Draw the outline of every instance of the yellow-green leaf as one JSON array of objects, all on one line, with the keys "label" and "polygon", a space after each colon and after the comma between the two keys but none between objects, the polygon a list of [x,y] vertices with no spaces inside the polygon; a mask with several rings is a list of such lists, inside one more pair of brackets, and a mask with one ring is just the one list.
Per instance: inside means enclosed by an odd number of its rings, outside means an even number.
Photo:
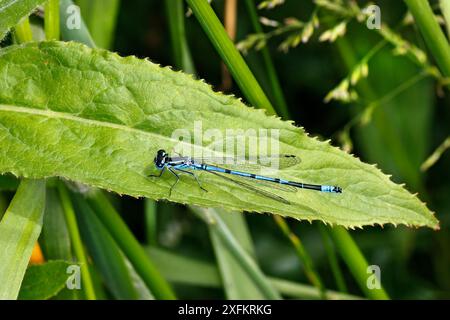
[{"label": "yellow-green leaf", "polygon": [[8,299],[16,299],[34,246],[39,236],[42,226],[42,222],[45,203],[45,181],[25,180],[21,183],[13,199],[0,223],[0,300]]},{"label": "yellow-green leaf", "polygon": [[[375,166],[367,164],[329,144],[310,137],[299,127],[246,106],[239,99],[214,92],[208,85],[189,76],[134,57],[123,58],[111,52],[91,48],[75,43],[43,42],[5,48],[0,54],[0,138],[3,146],[0,150],[0,173],[11,172],[19,176],[35,178],[58,176],[119,193],[211,207],[220,207],[243,211],[267,212],[305,220],[319,220],[348,227],[390,223],[438,228],[438,221],[420,200],[400,185],[394,183]],[[302,161],[298,165],[278,172],[280,178],[314,184],[338,185],[343,188],[343,194],[329,194],[301,189],[295,193],[275,191],[291,203],[286,204],[259,195],[205,172],[199,172],[199,178],[208,192],[201,190],[191,176],[184,174],[169,198],[169,188],[175,181],[170,172],[159,178],[148,178],[157,150],[163,148],[169,152],[181,142],[171,134],[181,128],[193,136],[195,121],[201,122],[203,132],[211,128],[225,137],[227,129],[276,130],[279,134],[279,153],[297,155]],[[212,150],[206,138],[196,144],[196,149],[205,153]]]}]

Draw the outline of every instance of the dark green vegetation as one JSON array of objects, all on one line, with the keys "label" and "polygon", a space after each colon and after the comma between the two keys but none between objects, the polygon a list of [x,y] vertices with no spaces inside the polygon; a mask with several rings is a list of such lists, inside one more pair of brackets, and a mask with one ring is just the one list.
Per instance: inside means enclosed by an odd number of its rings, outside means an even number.
[{"label": "dark green vegetation", "polygon": [[[0,50],[0,172],[15,174],[0,176],[0,213],[6,212],[0,223],[0,260],[8,262],[0,266],[0,298],[50,298],[79,299],[264,298],[436,298],[449,297],[450,285],[448,171],[448,97],[450,50],[445,27],[450,15],[444,1],[410,0],[403,2],[380,1],[382,29],[368,30],[366,21],[373,18],[351,1],[292,1],[267,9],[280,1],[233,1],[214,1],[212,9],[205,0],[129,1],[108,0],[78,1],[84,21],[75,21],[71,0],[24,1],[0,0],[0,36],[12,27]],[[295,154],[303,159],[296,167],[280,172],[286,179],[340,185],[345,192],[338,196],[305,191],[286,196],[292,205],[281,204],[244,191],[203,174],[199,176],[211,192],[203,193],[192,179],[183,179],[170,199],[181,204],[150,200],[168,199],[169,181],[146,178],[155,152],[162,147],[169,150],[175,143],[170,134],[177,128],[190,128],[200,119],[204,129],[279,129],[281,153]],[[81,290],[68,290],[64,284],[68,262],[81,271]],[[28,260],[38,239],[47,264],[27,268]],[[382,288],[372,289],[367,286],[379,284],[368,269],[369,264],[380,267]],[[244,98],[245,103],[266,111],[252,109],[232,96],[215,93],[213,89]],[[140,59],[147,56],[156,64],[173,66],[174,71]],[[275,215],[241,214],[236,211],[267,212]],[[367,227],[363,230],[347,232],[343,227]],[[237,46],[226,35],[235,31]],[[292,120],[310,134],[283,120]],[[40,13],[27,17],[38,4]],[[213,88],[195,79],[204,78]],[[313,221],[307,223],[281,216]],[[442,16],[439,25],[434,14]],[[66,43],[54,40],[82,42]]]}]

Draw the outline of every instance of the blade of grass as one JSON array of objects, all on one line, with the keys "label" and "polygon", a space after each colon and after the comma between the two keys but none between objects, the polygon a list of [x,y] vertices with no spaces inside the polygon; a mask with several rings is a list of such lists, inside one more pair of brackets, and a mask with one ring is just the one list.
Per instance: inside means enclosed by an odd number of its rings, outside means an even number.
[{"label": "blade of grass", "polygon": [[59,0],[49,0],[44,4],[45,16],[45,32],[47,40],[59,40],[60,36],[60,23]]},{"label": "blade of grass", "polygon": [[70,237],[66,222],[65,220],[64,211],[56,188],[48,186],[46,196],[46,206],[44,220],[44,224],[40,241],[44,255],[47,260],[58,260],[71,261],[73,257],[71,247]]},{"label": "blade of grass", "polygon": [[20,288],[32,251],[41,231],[45,204],[45,180],[23,180],[20,185],[5,214],[0,223],[0,262],[0,300],[5,300],[16,299],[19,293]]},{"label": "blade of grass", "polygon": [[450,46],[438,22],[428,1],[429,0],[405,0],[406,3],[415,20],[418,27],[421,32],[430,51],[434,57],[441,71],[445,77],[450,77]]},{"label": "blade of grass", "polygon": [[158,299],[175,299],[175,296],[170,286],[146,254],[144,250],[110,203],[104,194],[99,190],[95,190],[88,195],[88,202],[92,207],[96,215],[106,228],[112,237],[130,261],[137,272],[153,294]]},{"label": "blade of grass", "polygon": [[[264,65],[266,70],[270,85],[273,96],[274,104],[279,115],[280,115],[285,119],[290,119],[290,115],[279,80],[278,76],[271,57],[268,47],[264,46],[260,51],[263,59]],[[254,30],[257,33],[262,33],[263,29],[260,23],[256,8],[255,2],[252,0],[245,0],[245,4]]]},{"label": "blade of grass", "polygon": [[61,202],[63,208],[68,229],[75,255],[80,264],[81,274],[81,279],[85,295],[88,300],[96,300],[96,296],[91,276],[87,259],[86,254],[83,247],[75,214],[69,194],[66,188],[61,181],[57,186]]},{"label": "blade of grass", "polygon": [[145,227],[147,244],[151,245],[156,246],[158,242],[157,235],[157,205],[156,201],[149,199],[145,199],[144,201]]},{"label": "blade of grass", "polygon": [[195,207],[191,207],[195,210],[193,212],[201,219],[210,226],[210,230],[214,235],[221,239],[226,246],[229,252],[235,256],[236,260],[240,263],[244,270],[246,270],[266,299],[279,299],[281,298],[279,294],[268,281],[254,260],[242,247],[225,224],[221,218],[214,209],[206,209]]},{"label": "blade of grass", "polygon": [[117,245],[92,210],[83,197],[74,193],[72,197],[82,236],[90,253],[94,263],[102,276],[105,286],[109,289],[116,299],[136,299],[137,295],[132,283],[130,274],[127,268],[124,256],[120,251]]},{"label": "blade of grass", "polygon": [[379,282],[377,281],[379,288],[370,289],[367,284],[368,275],[367,272],[369,265],[354,241],[346,230],[342,227],[336,226],[328,229],[331,236],[340,253],[359,285],[361,289],[366,295],[366,296],[371,299],[381,300],[390,299]]},{"label": "blade of grass", "polygon": [[137,300],[154,300],[155,298],[150,291],[140,276],[139,276],[134,268],[128,259],[125,258],[125,260],[126,266],[130,274],[132,283],[135,290],[136,290],[137,296]]},{"label": "blade of grass", "polygon": [[[42,232],[39,240],[44,256],[46,260],[53,260],[74,261],[71,242],[69,233],[65,218],[64,211],[56,187],[52,186],[51,182],[47,182],[46,197],[46,205]],[[65,288],[56,295],[56,299],[67,300],[77,300],[81,294],[79,290],[72,290]]]},{"label": "blade of grass", "polygon": [[343,275],[341,268],[340,268],[336,253],[331,240],[329,237],[326,226],[320,223],[319,222],[318,226],[327,255],[329,262],[337,287],[339,291],[344,293],[348,291]]},{"label": "blade of grass", "polygon": [[[217,261],[227,299],[235,300],[236,299],[265,299],[270,298],[265,295],[256,281],[250,276],[251,270],[245,269],[242,262],[229,250],[229,246],[225,242],[218,234],[211,225],[207,225]],[[240,213],[234,212],[227,212],[215,209],[215,213],[223,220],[223,226],[227,228],[239,244],[243,251],[247,253],[250,257],[256,261],[253,246],[245,220],[244,216]]]},{"label": "blade of grass", "polygon": [[187,73],[194,74],[196,73],[195,67],[193,63],[186,39],[185,28],[184,12],[183,0],[174,0],[170,1],[164,1],[170,34],[173,63],[175,67]]},{"label": "blade of grass", "polygon": [[447,36],[450,40],[450,1],[446,0],[439,0],[441,11],[444,17],[447,31]]},{"label": "blade of grass", "polygon": [[[270,278],[270,280],[273,285],[279,292],[288,297],[307,299],[319,299],[323,296],[318,294],[317,287],[292,282],[282,279]],[[330,290],[325,290],[325,296],[330,300],[360,300],[363,298],[356,296]]]},{"label": "blade of grass", "polygon": [[222,24],[206,0],[186,0],[200,24],[221,57],[226,64],[230,72],[247,99],[253,106],[266,109],[268,114],[274,115],[275,111],[247,65],[241,55],[236,49],[233,43],[230,39]]},{"label": "blade of grass", "polygon": [[33,40],[33,37],[28,17],[23,19],[20,23],[16,25],[15,30],[15,35],[17,39],[18,42],[21,43],[29,42]]},{"label": "blade of grass", "polygon": [[[163,249],[152,247],[146,247],[146,251],[155,263],[163,273],[164,277],[173,283],[211,288],[220,288],[224,285],[221,276],[220,271],[216,265],[208,262],[202,261]],[[293,298],[310,299],[316,299],[320,297],[317,288],[310,286],[282,279],[268,277],[268,279],[275,289],[279,291],[284,296]],[[361,299],[361,297],[340,293],[335,291],[327,290],[326,294],[329,299]],[[184,272],[179,272],[179,265],[182,265]]]},{"label": "blade of grass", "polygon": [[120,0],[78,0],[77,3],[80,7],[82,16],[84,17],[88,29],[95,43],[101,48],[110,49],[113,43],[117,20],[120,4]]},{"label": "blade of grass", "polygon": [[79,7],[75,5],[72,0],[60,0],[60,21],[61,39],[69,41],[75,41],[83,43],[88,46],[94,48],[96,46],[90,34],[82,17],[81,16]]},{"label": "blade of grass", "polygon": [[[173,283],[196,286],[218,288],[222,287],[223,285],[219,269],[215,264],[205,262],[170,251],[166,249],[162,249],[158,247],[150,246],[146,246],[145,249],[147,253],[162,272],[164,277],[169,281]],[[180,266],[183,266],[183,272],[180,272]]]},{"label": "blade of grass", "polygon": [[319,290],[319,294],[322,299],[326,299],[325,292],[325,288],[321,279],[319,275],[314,266],[313,261],[310,255],[309,255],[299,237],[293,233],[288,225],[284,219],[278,216],[273,216],[279,226],[284,235],[288,238],[304,265],[306,275],[310,282]]}]

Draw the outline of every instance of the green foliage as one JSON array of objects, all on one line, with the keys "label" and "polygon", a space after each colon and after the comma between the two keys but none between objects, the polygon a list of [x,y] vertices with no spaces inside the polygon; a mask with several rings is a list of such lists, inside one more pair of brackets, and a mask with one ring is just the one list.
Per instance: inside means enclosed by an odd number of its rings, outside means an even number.
[{"label": "green foliage", "polygon": [[27,270],[24,277],[18,298],[22,300],[45,300],[55,296],[65,287],[68,276],[67,268],[74,263],[71,263],[63,261],[54,260],[41,265],[32,265]]},{"label": "green foliage", "polygon": [[81,196],[74,198],[74,203],[77,210],[77,216],[80,226],[81,233],[88,249],[95,264],[102,274],[105,285],[112,293],[116,299],[137,299],[137,294],[132,283],[130,274],[128,271],[124,255],[120,251],[117,245],[104,227],[95,215],[91,208]]},{"label": "green foliage", "polygon": [[[175,295],[166,280],[161,276],[160,272],[155,266],[143,249],[127,226],[102,192],[101,191],[91,192],[88,198],[88,202],[98,217],[103,223],[109,233],[122,251],[127,257],[135,270],[150,291],[152,296],[159,299],[175,299]],[[141,281],[137,278],[134,282],[137,288]],[[143,295],[143,290],[138,290],[139,296]]]},{"label": "green foliage", "polygon": [[[6,48],[0,56],[0,75],[10,81],[1,83],[0,118],[4,127],[1,132],[6,147],[1,152],[0,171],[13,173],[20,176],[37,178],[59,176],[119,193],[207,206],[221,206],[231,209],[275,213],[300,219],[315,220],[352,227],[378,223],[387,223],[437,227],[437,221],[424,205],[400,186],[394,184],[378,170],[329,145],[307,136],[302,129],[294,127],[291,123],[265,116],[262,112],[248,108],[235,98],[214,93],[208,86],[187,76],[132,57],[121,58],[114,54],[99,50],[92,50],[74,43],[45,42]],[[173,130],[183,128],[193,133],[192,123],[197,120],[202,120],[203,129],[216,128],[223,132],[227,129],[277,129],[280,133],[280,153],[295,154],[303,160],[298,166],[280,172],[283,178],[321,184],[338,184],[345,190],[342,195],[324,194],[306,191],[283,195],[292,205],[282,204],[239,189],[216,178],[201,174],[200,178],[209,192],[200,191],[193,179],[182,179],[170,198],[168,194],[171,181],[166,175],[160,179],[146,177],[152,160],[158,149],[171,150],[178,142],[171,137]],[[205,141],[203,146],[196,146],[204,151],[209,150]],[[85,76],[82,81],[73,81],[73,77]]]},{"label": "green foliage", "polygon": [[[168,251],[160,248],[152,247],[147,247],[146,250],[158,267],[162,271],[165,278],[172,282],[177,284],[190,285],[199,287],[216,288],[221,288],[224,284],[221,278],[221,272],[215,264],[203,261]],[[270,284],[285,297],[305,299],[316,299],[320,298],[319,292],[315,287],[301,284],[294,282],[276,278],[269,277]],[[326,296],[330,299],[336,300],[341,299],[349,300],[360,299],[359,297],[333,291],[327,291]],[[183,272],[179,272],[179,266],[183,266]]]},{"label": "green foliage", "polygon": [[79,0],[75,2],[80,6],[81,12],[94,41],[99,47],[107,49],[111,47],[116,26],[117,16],[120,4],[120,0]]},{"label": "green foliage", "polygon": [[[227,298],[232,300],[239,299],[266,299],[279,298],[279,293],[271,287],[266,276],[254,266],[246,266],[241,263],[242,258],[233,251],[229,249],[230,242],[238,243],[241,248],[239,252],[248,254],[249,259],[254,259],[254,250],[244,217],[236,213],[229,212],[210,209],[209,213],[212,215],[208,217],[215,222],[208,224],[210,237],[222,279],[223,279],[224,288]],[[251,277],[251,272],[261,275],[256,281]],[[269,287],[269,293],[259,289],[262,285]],[[226,235],[226,237],[221,237],[221,233]]]},{"label": "green foliage", "polygon": [[20,22],[23,18],[28,16],[33,9],[44,2],[46,0],[0,0],[0,41],[2,40],[10,29]]},{"label": "green foliage", "polygon": [[66,223],[63,209],[57,191],[52,187],[48,187],[46,194],[46,206],[44,218],[44,223],[40,239],[41,247],[45,257],[49,260],[63,260],[68,261],[72,260],[72,255],[70,237]]},{"label": "green foliage", "polygon": [[[222,2],[199,0],[154,1],[128,2],[116,0],[0,0],[0,40],[3,44],[59,39],[59,26],[62,39],[110,49],[148,57],[192,74],[196,71],[216,86],[218,54],[238,85],[228,89],[247,100],[249,104],[265,110],[269,116],[243,105],[238,99],[213,92],[209,86],[186,75],[132,57],[124,58],[106,51],[91,50],[81,45],[53,42],[14,46],[0,50],[0,262],[0,298],[42,299],[113,298],[162,299],[214,296],[232,298],[356,298],[343,292],[359,292],[372,299],[388,299],[385,289],[367,290],[368,264],[382,267],[382,285],[393,297],[410,298],[447,297],[450,286],[448,213],[448,124],[449,44],[442,31],[450,31],[449,1],[408,0],[404,2],[373,2],[383,8],[381,29],[368,30],[366,23],[371,13],[354,0],[326,0],[304,1],[264,0],[239,2],[237,13],[225,5],[224,18],[229,22],[238,18],[237,37],[251,35],[237,45],[243,52],[257,48],[243,60],[212,7],[218,9]],[[169,197],[169,189],[175,180],[169,173],[155,180],[152,161],[157,149],[164,148],[174,155],[174,146],[181,143],[171,136],[176,129],[184,129],[194,137],[194,121],[202,121],[202,130],[216,129],[222,136],[226,129],[280,129],[281,153],[295,154],[303,160],[299,165],[270,174],[297,181],[339,185],[345,189],[342,195],[322,194],[302,189],[295,193],[274,191],[291,202],[290,206],[255,194],[203,172],[198,175],[208,192],[202,192],[192,177],[185,175]],[[274,118],[275,110],[285,119],[300,121],[309,131],[336,138],[346,152],[355,152],[364,162],[373,163],[421,195],[439,215],[440,223],[420,201],[375,168],[308,135],[291,123]],[[64,289],[66,261],[81,261],[83,291]],[[443,228],[440,232],[402,228],[376,228],[350,233],[339,225],[353,227],[388,223]],[[25,268],[43,223],[39,241],[48,264]],[[183,141],[182,145],[204,153],[211,150],[216,137],[199,142]],[[167,246],[171,251],[151,248],[147,256],[137,239],[143,230],[149,244]],[[76,12],[67,8],[75,2],[81,7],[80,29],[66,23]],[[320,243],[316,228],[280,216],[318,221],[326,251]],[[105,193],[95,187],[127,195],[149,197],[143,201]],[[274,218],[214,208],[275,213]],[[153,199],[200,205],[205,208],[156,203]],[[200,223],[185,211],[194,208],[205,224]],[[271,52],[277,39],[278,48],[287,54]],[[25,178],[47,178],[46,183]],[[167,22],[159,17],[166,8]],[[186,10],[196,16],[184,19]],[[309,281],[313,286],[302,285],[298,281]],[[334,224],[333,228],[323,225],[321,221]],[[167,49],[174,53],[169,62]],[[10,29],[13,37],[4,37]],[[329,291],[334,285],[340,292]]]},{"label": "green foliage", "polygon": [[45,202],[45,182],[40,180],[23,180],[20,185],[12,201],[0,223],[0,258],[0,294],[0,299],[16,299],[18,294],[25,271],[35,243],[41,231]]}]

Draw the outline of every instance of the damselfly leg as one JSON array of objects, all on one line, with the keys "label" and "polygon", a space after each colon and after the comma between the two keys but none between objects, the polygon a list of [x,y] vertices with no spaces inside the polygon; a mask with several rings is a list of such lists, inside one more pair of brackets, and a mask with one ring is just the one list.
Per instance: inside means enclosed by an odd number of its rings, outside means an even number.
[{"label": "damselfly leg", "polygon": [[165,166],[160,170],[160,174],[159,175],[155,175],[151,174],[152,175],[147,175],[147,177],[155,177],[160,178],[164,172],[166,168]]},{"label": "damselfly leg", "polygon": [[208,192],[208,190],[203,187],[196,174],[193,172],[186,170],[181,169],[174,167],[174,169],[182,173],[188,174],[192,176],[193,176],[201,190]]}]

